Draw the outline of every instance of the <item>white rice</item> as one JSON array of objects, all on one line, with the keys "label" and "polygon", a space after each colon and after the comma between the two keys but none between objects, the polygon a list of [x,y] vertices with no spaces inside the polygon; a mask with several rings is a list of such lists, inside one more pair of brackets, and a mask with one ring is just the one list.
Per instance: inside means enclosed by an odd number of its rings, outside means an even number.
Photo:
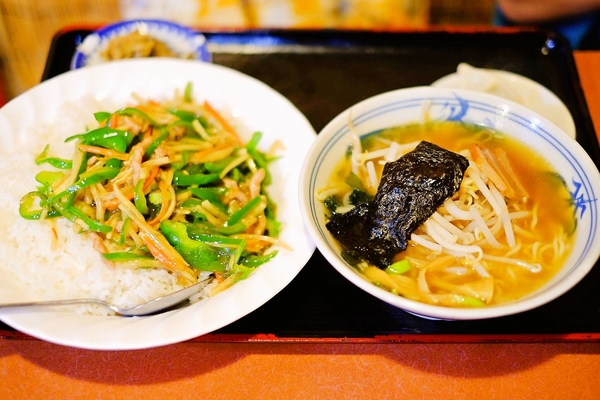
[{"label": "white rice", "polygon": [[[73,143],[64,144],[64,139],[73,134],[84,132],[86,122],[93,122],[93,112],[101,110],[111,111],[117,108],[101,108],[92,99],[78,103],[76,110],[72,106],[65,106],[65,112],[61,114],[61,126],[34,127],[13,142],[0,143],[0,172],[3,181],[0,187],[0,253],[2,257],[0,264],[0,275],[10,274],[19,280],[31,300],[48,300],[74,298],[97,298],[122,306],[133,306],[181,288],[171,274],[164,270],[113,268],[104,263],[101,256],[93,247],[91,240],[86,240],[86,235],[75,233],[70,222],[63,218],[55,218],[59,238],[56,248],[52,250],[52,234],[49,224],[45,222],[25,220],[19,214],[19,202],[23,195],[36,189],[35,174],[40,171],[54,168],[48,165],[36,166],[33,159],[50,143],[50,155],[71,158],[73,150]],[[110,311],[101,306],[76,306],[75,311],[82,314],[110,315]]]}]

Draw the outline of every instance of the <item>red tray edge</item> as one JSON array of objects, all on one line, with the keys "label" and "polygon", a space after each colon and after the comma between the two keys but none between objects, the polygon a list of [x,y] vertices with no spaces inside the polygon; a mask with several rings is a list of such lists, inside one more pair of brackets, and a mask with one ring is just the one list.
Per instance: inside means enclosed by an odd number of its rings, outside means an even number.
[{"label": "red tray edge", "polygon": [[[366,338],[350,337],[280,337],[274,334],[262,333],[260,334],[206,334],[187,341],[193,343],[296,343],[319,344],[344,343],[353,344],[421,344],[462,343],[537,343],[560,342],[595,342],[600,341],[600,333],[543,334],[440,334],[412,334],[380,335]],[[17,331],[0,331],[0,339],[7,340],[41,340]]]}]

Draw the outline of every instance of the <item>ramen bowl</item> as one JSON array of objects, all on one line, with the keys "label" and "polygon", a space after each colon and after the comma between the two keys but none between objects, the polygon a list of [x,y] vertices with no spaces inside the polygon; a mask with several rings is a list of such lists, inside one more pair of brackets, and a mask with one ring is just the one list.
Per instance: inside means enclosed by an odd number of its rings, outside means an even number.
[{"label": "ramen bowl", "polygon": [[[301,207],[306,226],[320,252],[341,275],[359,288],[381,300],[412,314],[425,318],[451,320],[476,320],[510,315],[533,309],[554,300],[575,286],[594,267],[600,255],[599,210],[600,176],[597,167],[582,147],[566,133],[551,122],[528,108],[496,96],[472,91],[427,87],[416,87],[384,93],[365,100],[345,110],[324,127],[310,149],[302,167],[299,192]],[[361,137],[388,128],[426,122],[454,121],[495,130],[528,147],[547,161],[551,169],[561,177],[566,187],[565,193],[574,210],[574,233],[571,251],[556,273],[545,283],[532,292],[510,301],[482,307],[457,307],[428,304],[395,294],[373,283],[342,257],[341,247],[326,227],[325,207],[322,198],[317,198],[318,191],[327,185],[332,173],[350,148],[352,132]]]}]

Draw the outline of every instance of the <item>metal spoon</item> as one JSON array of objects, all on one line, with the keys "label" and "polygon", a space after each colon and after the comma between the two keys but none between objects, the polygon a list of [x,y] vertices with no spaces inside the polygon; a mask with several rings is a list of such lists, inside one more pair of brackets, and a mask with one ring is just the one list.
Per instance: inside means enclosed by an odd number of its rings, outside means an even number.
[{"label": "metal spoon", "polygon": [[169,294],[129,308],[122,308],[98,299],[75,299],[59,300],[10,303],[0,303],[0,309],[9,308],[35,307],[42,306],[55,306],[85,304],[96,304],[106,307],[123,316],[141,316],[156,313],[160,311],[165,310],[182,302],[198,292],[206,285],[207,280],[203,280],[193,285]]}]

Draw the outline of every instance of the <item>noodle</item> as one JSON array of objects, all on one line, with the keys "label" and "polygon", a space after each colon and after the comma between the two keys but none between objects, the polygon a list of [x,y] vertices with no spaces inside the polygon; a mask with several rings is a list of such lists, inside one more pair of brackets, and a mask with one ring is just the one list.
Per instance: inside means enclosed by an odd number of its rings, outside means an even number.
[{"label": "noodle", "polygon": [[[364,260],[355,265],[370,280],[398,294],[419,301],[445,306],[469,307],[499,304],[514,300],[539,288],[555,274],[570,252],[574,238],[566,232],[574,232],[574,210],[567,200],[564,207],[557,209],[557,199],[569,199],[568,191],[543,158],[521,144],[499,134],[490,135],[490,129],[449,122],[391,128],[359,138],[351,127],[351,155],[342,161],[326,187],[320,188],[316,194],[318,200],[337,205],[331,212],[346,213],[356,206],[354,193],[364,190],[345,179],[350,171],[360,178],[369,195],[373,195],[372,189],[377,189],[384,165],[413,150],[422,139],[467,157],[469,166],[458,191],[450,198],[422,225],[411,234],[408,248],[395,256],[395,262],[404,260],[410,264],[410,269],[396,276],[391,267],[381,271],[394,278],[400,278],[414,282],[416,290],[402,292]],[[483,155],[490,161],[480,165]],[[335,214],[326,214],[326,218],[335,218]],[[441,259],[444,267],[435,267]],[[497,187],[496,183],[503,184],[503,191]],[[495,175],[493,181],[486,174]]]}]

